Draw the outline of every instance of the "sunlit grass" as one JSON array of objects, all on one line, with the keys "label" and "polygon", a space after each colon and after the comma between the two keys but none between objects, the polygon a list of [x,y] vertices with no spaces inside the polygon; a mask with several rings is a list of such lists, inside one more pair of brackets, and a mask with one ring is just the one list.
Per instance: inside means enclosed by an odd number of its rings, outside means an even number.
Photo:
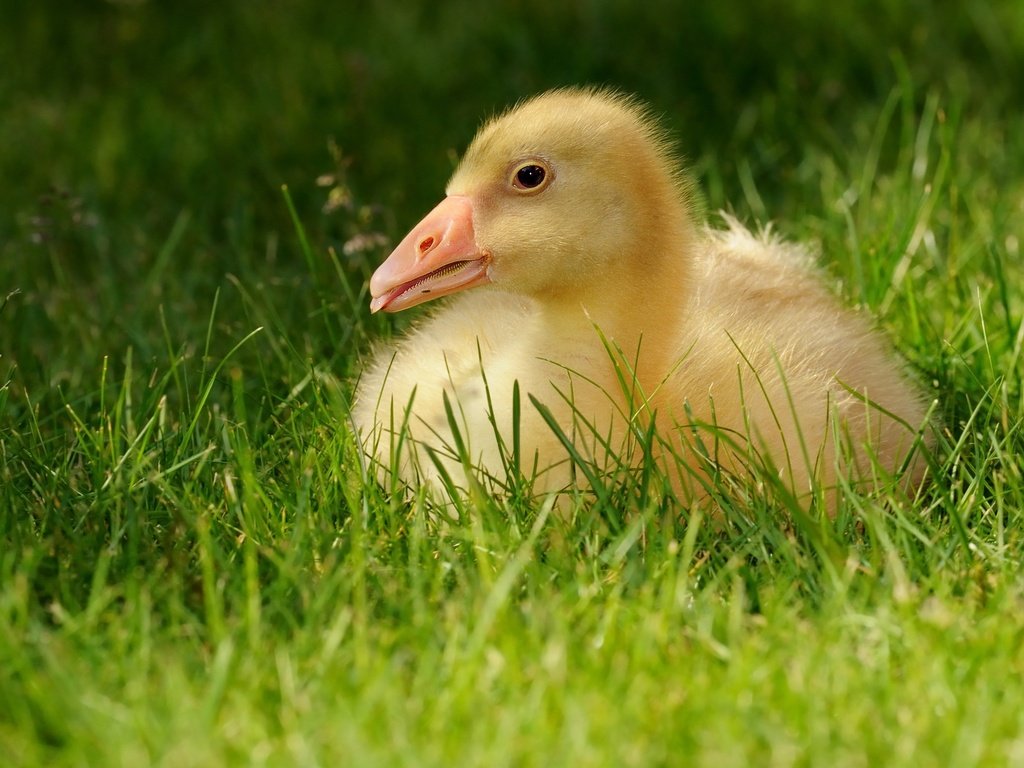
[{"label": "sunlit grass", "polygon": [[[587,10],[568,62],[554,35],[471,17],[461,32],[438,22],[431,56],[408,44],[426,22],[399,8],[386,23],[367,14],[338,65],[314,8],[299,3],[274,26],[255,10],[225,9],[177,39],[184,22],[153,4],[75,12],[59,30],[76,72],[26,61],[0,88],[16,98],[15,119],[2,122],[0,248],[0,763],[15,765],[761,765],[998,765],[1024,762],[1024,487],[1021,382],[1024,208],[1024,127],[1009,82],[979,90],[977,73],[1014,70],[1023,33],[1012,7],[968,2],[895,54],[863,59],[873,25],[851,10],[821,11],[822,82],[800,83],[799,52],[780,51],[766,89],[757,47],[732,46],[736,72],[717,65],[714,45],[741,34],[710,10],[693,13],[707,35],[707,63],[685,48],[692,87],[645,63],[652,26],[628,28],[616,3]],[[489,109],[555,80],[612,80],[642,91],[677,129],[711,208],[726,207],[748,224],[771,217],[784,235],[819,247],[824,277],[847,302],[873,314],[934,400],[940,433],[925,489],[909,498],[887,486],[845,495],[834,518],[793,502],[781,488],[713,474],[714,509],[682,509],[663,473],[629,460],[594,472],[586,488],[559,501],[531,496],[529,467],[514,445],[504,445],[510,480],[450,483],[446,499],[384,483],[358,447],[348,413],[354,382],[371,344],[401,331],[366,310],[365,278],[385,247],[442,190],[449,157]],[[466,90],[465,49],[489,72],[519,72],[489,90],[430,113],[437,92],[411,93],[404,107],[369,89],[428,71],[434,89]],[[20,10],[26,33],[4,50],[36,47],[57,14]],[[813,13],[786,11],[768,38],[803,39]],[[952,77],[934,78],[925,43],[941,38]],[[628,65],[593,57],[610,24]],[[886,10],[881,38],[900,39],[904,10]],[[642,455],[658,437],[638,424],[631,446]],[[802,97],[832,88],[840,94],[817,110]],[[536,11],[555,27],[569,18],[539,5]],[[828,77],[850,71],[861,79],[828,87]],[[43,152],[26,152],[25,132],[37,133]],[[159,61],[133,42],[159,41]],[[104,42],[123,58],[98,56]]]}]

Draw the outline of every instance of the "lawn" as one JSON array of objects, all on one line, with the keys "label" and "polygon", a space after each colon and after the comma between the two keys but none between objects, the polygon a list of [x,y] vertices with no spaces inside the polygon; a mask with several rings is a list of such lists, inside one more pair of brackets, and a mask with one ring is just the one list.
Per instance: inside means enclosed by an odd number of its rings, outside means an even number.
[{"label": "lawn", "polygon": [[[0,765],[648,766],[659,765],[1024,765],[1024,417],[1021,356],[1024,345],[1024,7],[1016,0],[809,2],[631,3],[624,0],[333,4],[310,1],[0,3],[0,660]],[[608,83],[643,96],[674,131],[712,221],[720,209],[817,247],[826,279],[843,301],[873,315],[934,399],[941,436],[926,489],[911,499],[851,492],[835,518],[795,511],[755,488],[713,518],[681,508],[638,482],[622,481],[554,513],[549,500],[477,491],[458,501],[458,519],[425,495],[397,496],[369,480],[347,416],[354,382],[373,342],[401,332],[416,316],[370,317],[366,282],[375,264],[437,198],[481,118],[547,86]]]}]

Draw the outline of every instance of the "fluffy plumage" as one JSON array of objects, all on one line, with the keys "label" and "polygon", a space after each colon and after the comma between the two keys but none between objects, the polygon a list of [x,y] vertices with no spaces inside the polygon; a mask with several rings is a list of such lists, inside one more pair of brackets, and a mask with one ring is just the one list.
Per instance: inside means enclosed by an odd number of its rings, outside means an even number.
[{"label": "fluffy plumage", "polygon": [[[537,468],[536,491],[560,490],[574,478],[564,447],[526,397],[543,402],[579,451],[600,466],[628,452],[628,421],[657,424],[660,461],[684,500],[700,500],[711,457],[717,466],[743,476],[754,465],[774,471],[798,495],[808,494],[815,483],[834,489],[838,475],[865,478],[879,468],[892,473],[906,466],[907,484],[919,483],[924,463],[909,456],[927,419],[922,396],[869,320],[842,307],[821,284],[805,251],[767,234],[754,235],[730,218],[720,231],[696,223],[683,174],[663,131],[641,103],[605,90],[562,89],[526,101],[482,126],[447,187],[447,198],[406,237],[372,280],[373,308],[392,311],[457,292],[396,345],[379,350],[360,379],[353,415],[367,452],[411,483],[436,481],[437,471],[422,449],[430,445],[456,479],[464,469],[448,448],[455,445],[444,403],[448,398],[472,463],[500,479],[504,473],[503,451],[513,444],[513,386],[517,381],[522,403],[519,441],[525,469]],[[409,436],[396,452],[395,435],[404,422]]]}]

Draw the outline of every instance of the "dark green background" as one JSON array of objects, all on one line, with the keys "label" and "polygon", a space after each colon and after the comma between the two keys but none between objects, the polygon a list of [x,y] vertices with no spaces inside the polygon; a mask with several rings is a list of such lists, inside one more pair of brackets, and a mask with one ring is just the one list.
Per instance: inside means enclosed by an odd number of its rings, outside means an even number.
[{"label": "dark green background", "polygon": [[[900,85],[911,107],[936,94],[948,110],[997,115],[1020,105],[1024,81],[1024,3],[1004,2],[777,2],[639,3],[614,0],[432,3],[227,0],[223,2],[3,2],[0,46],[0,297],[19,290],[0,313],[0,374],[17,366],[16,386],[39,386],[36,398],[61,381],[74,397],[95,390],[104,354],[119,358],[130,345],[140,360],[153,360],[205,337],[216,291],[221,293],[209,351],[222,354],[253,327],[229,274],[272,306],[293,335],[299,358],[346,362],[365,339],[353,304],[329,299],[342,288],[325,254],[363,231],[396,237],[438,198],[454,161],[484,116],[540,89],[571,83],[611,84],[647,98],[673,128],[712,209],[729,206],[746,218],[787,219],[822,206],[810,153],[843,159],[846,146],[864,142],[884,101]],[[317,177],[340,169],[328,145],[340,147],[343,173],[334,179],[354,200],[352,208],[322,212],[329,187],[317,186]],[[359,292],[379,249],[338,259],[348,286]],[[288,184],[315,255],[304,259],[280,188]],[[893,130],[883,146],[882,166],[907,137]],[[302,335],[316,321],[329,327]]]}]

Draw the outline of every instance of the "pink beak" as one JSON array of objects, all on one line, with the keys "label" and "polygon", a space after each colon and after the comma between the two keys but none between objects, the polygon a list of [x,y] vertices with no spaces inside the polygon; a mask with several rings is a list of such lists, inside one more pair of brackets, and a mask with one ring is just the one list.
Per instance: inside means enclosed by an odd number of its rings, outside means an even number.
[{"label": "pink beak", "polygon": [[370,282],[371,312],[384,311],[395,312],[490,281],[488,273],[491,256],[477,245],[473,225],[473,208],[469,197],[454,195],[445,198],[412,229],[373,275]]}]

